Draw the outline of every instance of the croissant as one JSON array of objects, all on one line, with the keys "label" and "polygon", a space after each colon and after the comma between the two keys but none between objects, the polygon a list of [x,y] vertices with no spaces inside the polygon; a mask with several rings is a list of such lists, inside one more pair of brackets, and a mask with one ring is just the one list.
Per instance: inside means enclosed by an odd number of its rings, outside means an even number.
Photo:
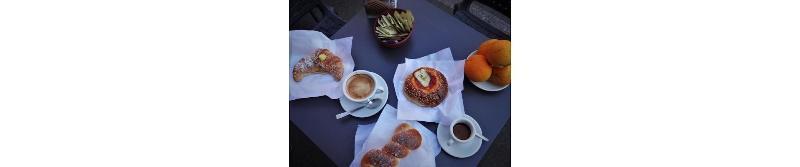
[{"label": "croissant", "polygon": [[318,49],[314,54],[301,58],[298,63],[295,64],[293,68],[293,79],[297,82],[301,81],[304,76],[309,74],[320,73],[327,73],[333,76],[337,82],[338,81],[341,80],[344,70],[344,66],[341,58],[331,52],[327,49]]}]

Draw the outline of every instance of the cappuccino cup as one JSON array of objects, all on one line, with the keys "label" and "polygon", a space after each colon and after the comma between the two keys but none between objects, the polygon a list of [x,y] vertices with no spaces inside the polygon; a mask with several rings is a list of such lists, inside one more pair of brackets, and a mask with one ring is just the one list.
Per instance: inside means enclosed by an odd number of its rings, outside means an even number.
[{"label": "cappuccino cup", "polygon": [[376,74],[368,71],[362,70],[357,70],[347,75],[342,83],[342,90],[345,97],[349,100],[356,102],[366,102],[370,100],[377,94],[378,90],[383,91],[383,88],[379,86],[376,80],[379,76]]}]

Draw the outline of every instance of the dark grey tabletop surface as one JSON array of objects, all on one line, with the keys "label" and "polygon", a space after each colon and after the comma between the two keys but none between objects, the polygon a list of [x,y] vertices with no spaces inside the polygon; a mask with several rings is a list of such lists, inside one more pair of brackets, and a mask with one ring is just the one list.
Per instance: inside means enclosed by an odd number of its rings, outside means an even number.
[{"label": "dark grey tabletop surface", "polygon": [[[330,39],[335,39],[353,36],[352,55],[356,64],[354,70],[366,70],[374,72],[380,75],[387,81],[389,93],[388,105],[397,106],[397,101],[394,88],[391,83],[397,64],[403,63],[405,58],[418,58],[449,47],[455,60],[463,60],[483,42],[488,38],[426,1],[420,0],[408,0],[399,3],[399,8],[411,10],[415,17],[415,28],[409,43],[404,47],[393,49],[380,47],[373,34],[372,27],[373,20],[367,18],[363,10],[356,15],[335,34]],[[354,157],[354,136],[358,124],[367,124],[374,123],[380,113],[368,118],[361,118],[349,117],[337,120],[335,114],[345,111],[340,107],[339,100],[331,99],[325,96],[290,101],[290,120],[295,124],[338,166],[348,166]],[[448,154],[443,150],[436,158],[437,166],[476,166],[484,155],[497,135],[510,117],[511,97],[511,86],[498,92],[487,92],[476,87],[465,78],[464,83],[463,97],[466,113],[478,121],[484,134],[491,141],[482,143],[480,150],[474,155],[463,159],[454,157]],[[435,134],[437,123],[420,122]]]}]

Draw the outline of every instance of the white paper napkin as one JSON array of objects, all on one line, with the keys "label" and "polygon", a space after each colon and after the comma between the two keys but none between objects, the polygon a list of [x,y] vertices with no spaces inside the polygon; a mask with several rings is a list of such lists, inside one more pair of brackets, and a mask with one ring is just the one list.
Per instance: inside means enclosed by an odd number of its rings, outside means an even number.
[{"label": "white paper napkin", "polygon": [[326,74],[314,74],[305,76],[300,82],[296,82],[292,77],[292,71],[295,64],[302,58],[309,55],[314,54],[317,49],[324,48],[328,49],[336,55],[342,58],[344,66],[343,76],[347,75],[354,70],[354,62],[351,53],[352,41],[353,37],[349,37],[333,40],[331,40],[320,32],[307,30],[295,30],[290,32],[290,52],[289,77],[289,86],[290,90],[289,101],[304,98],[321,96],[325,95],[332,99],[339,99],[343,94],[341,87],[341,81],[336,81],[333,76]]},{"label": "white paper napkin", "polygon": [[354,155],[359,155],[362,150],[364,141],[365,141],[367,137],[371,132],[374,127],[375,123],[371,123],[373,124],[359,125],[357,127],[355,138]]},{"label": "white paper napkin", "polygon": [[[421,58],[415,59],[406,59],[406,63],[399,64],[394,75],[393,82],[398,103],[398,119],[405,120],[413,120],[431,122],[439,122],[442,120],[456,118],[463,116],[464,112],[462,95],[464,74],[463,72],[464,64],[464,60],[454,61],[449,47],[437,52]],[[416,69],[424,66],[431,67],[438,70],[444,75],[447,80],[448,86],[448,95],[442,103],[434,107],[421,107],[410,101],[406,97],[403,92],[403,85],[407,76],[408,76]]]},{"label": "white paper napkin", "polygon": [[377,149],[381,148],[390,141],[396,127],[402,123],[408,123],[419,131],[423,139],[422,145],[418,149],[411,151],[407,157],[399,160],[399,166],[403,167],[430,166],[436,166],[435,157],[441,152],[441,148],[438,142],[435,134],[416,121],[408,121],[398,120],[396,117],[396,109],[390,105],[386,105],[377,122],[373,124],[363,125],[358,126],[355,137],[355,149],[354,158],[350,165],[352,167],[360,166],[360,162],[365,152],[371,149]]}]

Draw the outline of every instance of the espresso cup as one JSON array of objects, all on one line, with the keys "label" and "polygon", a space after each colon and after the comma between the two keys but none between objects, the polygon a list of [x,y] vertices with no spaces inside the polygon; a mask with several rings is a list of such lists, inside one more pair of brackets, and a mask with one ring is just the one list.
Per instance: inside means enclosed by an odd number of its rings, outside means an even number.
[{"label": "espresso cup", "polygon": [[[380,89],[381,93],[384,89],[380,86],[378,86],[377,80],[380,76],[371,72],[363,70],[358,70],[352,72],[346,76],[342,83],[342,90],[344,95],[348,100],[356,102],[367,102],[375,96]],[[352,83],[351,79],[355,79],[354,76],[360,77],[364,76],[369,77],[369,82],[364,85],[364,83]],[[369,86],[371,85],[372,89],[364,92],[363,86]],[[355,97],[351,94],[362,94],[361,97]],[[357,78],[360,80],[358,82],[364,82],[362,78]],[[352,84],[359,84],[357,85],[350,85]]]},{"label": "espresso cup", "polygon": [[[454,120],[450,123],[449,130],[451,138],[447,143],[448,145],[452,145],[454,143],[464,143],[470,141],[474,138],[476,137],[475,123],[463,117]],[[464,131],[463,127],[460,125],[467,126],[465,127],[469,129],[466,131]],[[468,134],[462,134],[466,132],[470,133]],[[459,138],[460,135],[462,138]],[[461,133],[459,134],[456,133]]]}]

